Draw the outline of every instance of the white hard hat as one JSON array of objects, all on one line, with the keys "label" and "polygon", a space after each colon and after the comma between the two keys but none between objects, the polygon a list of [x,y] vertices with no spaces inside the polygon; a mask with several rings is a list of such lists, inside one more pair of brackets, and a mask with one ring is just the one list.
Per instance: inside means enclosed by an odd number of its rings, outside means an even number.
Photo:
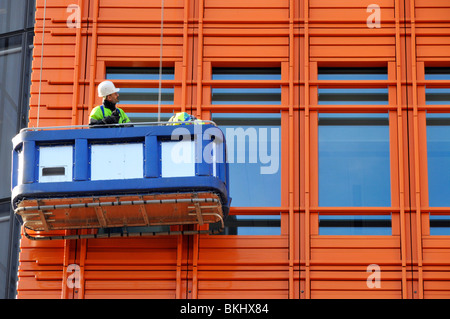
[{"label": "white hard hat", "polygon": [[101,82],[98,87],[98,96],[101,97],[105,97],[111,94],[118,92],[121,89],[116,88],[114,84],[110,81],[106,80],[106,81]]}]

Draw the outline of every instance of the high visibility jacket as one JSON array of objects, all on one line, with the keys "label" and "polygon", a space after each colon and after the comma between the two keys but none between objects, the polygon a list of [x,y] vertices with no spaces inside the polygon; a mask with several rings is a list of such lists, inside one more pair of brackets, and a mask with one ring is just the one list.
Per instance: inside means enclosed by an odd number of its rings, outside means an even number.
[{"label": "high visibility jacket", "polygon": [[[92,118],[96,120],[100,120],[112,114],[112,111],[108,108],[104,107],[104,105],[99,105],[92,109],[91,113],[90,114],[90,118]],[[130,120],[126,114],[122,109],[118,108],[120,114],[119,123],[119,124],[123,123],[127,123],[131,121]]]}]

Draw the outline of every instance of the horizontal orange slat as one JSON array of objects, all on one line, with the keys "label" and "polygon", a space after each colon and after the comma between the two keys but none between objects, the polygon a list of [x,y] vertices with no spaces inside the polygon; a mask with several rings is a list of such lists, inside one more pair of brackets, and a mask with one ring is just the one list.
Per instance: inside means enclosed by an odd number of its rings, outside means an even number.
[{"label": "horizontal orange slat", "polygon": [[288,258],[288,250],[270,249],[219,249],[209,249],[205,248],[200,251],[199,258],[199,264],[215,264],[226,263],[237,264],[241,263],[243,264],[248,263],[271,264],[278,264],[287,262]]},{"label": "horizontal orange slat", "polygon": [[243,281],[251,280],[287,280],[289,277],[288,271],[263,271],[254,269],[253,271],[242,271],[236,270],[224,271],[226,270],[220,271],[217,270],[213,271],[211,270],[205,271],[198,270],[198,279],[206,281],[213,280],[245,280]]},{"label": "horizontal orange slat", "polygon": [[204,47],[204,54],[205,58],[220,57],[288,57],[288,47],[284,46],[271,46],[267,47],[262,45],[260,46],[243,46],[232,46],[228,47],[218,46],[208,46]]},{"label": "horizontal orange slat", "polygon": [[[374,1],[368,0],[359,0],[357,3],[353,0],[342,0],[338,1],[332,0],[309,0],[309,8],[353,8],[357,7],[365,9],[370,5],[374,3]],[[388,7],[394,7],[394,0],[379,0],[375,3],[383,8]]]},{"label": "horizontal orange slat", "polygon": [[256,37],[263,37],[259,40],[263,42],[265,37],[273,38],[274,37],[281,37],[280,41],[282,42],[287,40],[289,34],[289,30],[285,26],[281,26],[277,28],[267,28],[267,25],[260,26],[259,28],[249,28],[244,25],[236,27],[231,30],[227,25],[218,24],[214,24],[214,28],[204,28],[203,31],[204,39],[213,38],[217,37],[220,40],[221,37],[234,37],[238,42],[241,37],[247,37],[251,38]]},{"label": "horizontal orange slat", "polygon": [[417,46],[418,45],[434,45],[438,46],[445,45],[450,45],[450,37],[441,36],[437,37],[430,37],[422,36],[418,36],[416,39]]},{"label": "horizontal orange slat", "polygon": [[[43,56],[46,57],[74,57],[75,55],[75,44],[67,44],[63,45],[53,44],[44,44],[44,51]],[[42,53],[42,48],[41,50],[42,45],[38,44],[36,44],[34,48],[33,55],[33,56],[38,57],[40,57]]]},{"label": "horizontal orange slat", "polygon": [[[144,2],[141,0],[129,0],[125,1],[119,0],[109,0],[107,1],[100,1],[100,7],[103,8],[107,7],[118,8],[131,8],[135,9],[148,8],[153,8],[157,9],[161,7],[161,2],[155,1]],[[177,7],[181,8],[184,4],[184,0],[164,0],[164,7],[167,8],[173,7]]]},{"label": "horizontal orange slat", "polygon": [[[367,272],[367,267],[363,267],[362,271],[352,271],[348,270],[340,271],[334,271],[330,270],[324,271],[311,271],[310,275],[312,280],[318,281],[321,280],[335,281],[356,280],[366,280],[373,272]],[[381,280],[385,281],[396,280],[401,280],[402,278],[401,268],[399,266],[397,271],[391,271],[385,270],[385,267],[380,267],[381,276]]]},{"label": "horizontal orange slat", "polygon": [[[67,107],[71,106],[72,102],[72,95],[74,94],[49,94],[41,93],[40,103],[48,105],[53,107],[57,106],[62,107]],[[30,105],[37,106],[39,101],[39,96],[37,95],[33,95],[30,100]]]},{"label": "horizontal orange slat", "polygon": [[115,270],[101,271],[85,270],[84,275],[85,280],[176,280],[176,271],[158,271],[154,270],[150,271],[130,271],[113,271]]},{"label": "horizontal orange slat", "polygon": [[284,21],[288,19],[289,15],[289,11],[285,9],[272,8],[268,9],[252,8],[235,10],[237,9],[219,8],[205,8],[204,17],[205,21],[206,20],[221,22],[227,22],[246,21],[253,22],[260,21],[269,22]]},{"label": "horizontal orange slat", "polygon": [[446,264],[450,264],[450,249],[437,249],[427,248],[429,249],[424,249],[423,254],[423,262],[427,264],[435,264],[439,265]]},{"label": "horizontal orange slat", "polygon": [[[350,8],[344,8],[340,9],[338,8],[316,9],[311,9],[309,18],[312,20],[321,21],[332,21],[355,22],[360,22],[366,25],[367,19],[372,12],[366,12],[367,6],[358,9],[353,6]],[[382,17],[381,22],[394,18],[394,8],[380,7],[380,14]]]},{"label": "horizontal orange slat", "polygon": [[438,236],[440,237],[432,236],[427,236],[423,237],[422,242],[423,249],[435,248],[437,249],[442,248],[444,252],[450,249],[450,239],[446,236]]},{"label": "horizontal orange slat", "polygon": [[61,264],[63,257],[63,250],[61,249],[56,250],[38,249],[23,249],[20,254],[20,262],[29,261],[35,261],[40,264]]},{"label": "horizontal orange slat", "polygon": [[[39,90],[41,89],[41,96],[43,93],[48,94],[73,94],[74,90],[73,84],[72,83],[63,85],[57,85],[53,83],[46,82],[42,82],[40,85],[39,82],[33,82],[31,88],[31,96],[39,94]],[[84,84],[80,80],[80,85]]]},{"label": "horizontal orange slat", "polygon": [[288,243],[287,238],[271,236],[272,237],[260,236],[249,236],[245,237],[241,236],[234,236],[231,238],[226,238],[218,236],[208,236],[200,238],[199,244],[200,248],[223,249],[233,249],[252,248],[256,249],[261,248],[287,248]]},{"label": "horizontal orange slat", "polygon": [[[209,290],[205,291],[200,290],[198,293],[198,298],[201,299],[262,299],[287,299],[289,296],[287,290],[271,290],[267,291],[261,290],[251,290],[233,291],[235,290],[227,291],[220,291],[222,290],[213,291]],[[270,307],[269,310],[270,313]]]},{"label": "horizontal orange slat", "polygon": [[365,248],[369,249],[374,248],[380,248],[393,249],[400,248],[400,240],[399,236],[391,236],[387,237],[383,236],[311,236],[311,248],[316,248],[320,249],[329,248]]},{"label": "horizontal orange slat", "polygon": [[337,57],[390,57],[395,55],[395,46],[370,45],[364,46],[350,46],[352,45],[344,46],[327,46],[311,46],[310,51],[311,57],[328,57],[332,58]]},{"label": "horizontal orange slat", "polygon": [[310,38],[310,46],[323,45],[356,45],[360,46],[367,45],[395,45],[395,39],[392,37],[359,37],[355,36],[351,37],[314,37],[316,36]]},{"label": "horizontal orange slat", "polygon": [[[113,28],[106,23],[99,23],[97,31],[98,39],[105,37],[126,37],[127,35],[139,37],[152,36],[159,37],[161,33],[160,23],[155,22],[148,24],[150,26],[145,27],[147,24],[141,23],[137,28],[135,24],[132,29],[123,24],[117,25],[116,23]],[[47,33],[51,34],[50,41],[54,41],[55,43],[64,42],[75,42],[76,30],[75,28],[46,28],[46,37],[47,39]],[[180,24],[172,25],[169,24],[170,28],[164,28],[164,37],[182,37],[183,33],[183,28],[178,25]],[[87,29],[83,24],[81,28],[82,42],[86,40],[85,35],[92,36],[92,28]],[[35,30],[37,34],[42,35],[42,25],[40,27],[35,25]],[[42,42],[42,37],[39,38]],[[39,45],[41,42],[37,41]],[[51,30],[48,33],[47,30]]]},{"label": "horizontal orange slat", "polygon": [[289,45],[289,41],[287,37],[268,37],[270,36],[262,37],[251,37],[247,36],[237,37],[218,37],[208,36],[204,38],[204,46],[214,46],[212,45],[220,46],[237,46],[242,45],[246,46],[255,45],[266,45],[277,46],[275,45],[285,46]]},{"label": "horizontal orange slat", "polygon": [[[71,119],[66,118],[57,120],[51,119],[40,118],[39,123],[39,127],[45,127],[58,126],[71,125]],[[29,120],[29,127],[37,127],[37,119],[31,118]]]},{"label": "horizontal orange slat", "polygon": [[[99,36],[98,41],[98,46],[109,45],[117,46],[130,45],[137,45],[141,46],[150,45],[148,46],[155,45],[160,46],[160,40],[161,42],[160,34],[159,30],[159,34],[152,37],[147,35],[138,37],[129,35],[119,36],[118,35],[112,36]],[[179,45],[183,45],[183,40],[182,36],[179,37],[167,36],[163,33],[163,46]]]},{"label": "horizontal orange slat", "polygon": [[[66,82],[69,78],[72,82],[73,76],[73,70],[61,69],[57,70],[53,69],[42,69],[42,82],[48,80],[56,81],[60,81],[65,80]],[[33,65],[33,67],[36,71],[32,72],[32,74],[31,78],[32,82],[38,82],[39,84],[40,78],[40,67]]]},{"label": "horizontal orange slat", "polygon": [[[130,21],[137,22],[141,21],[145,22],[150,20],[151,21],[159,21],[161,18],[161,10],[155,10],[151,8],[139,8],[139,10],[132,8],[116,8],[104,7],[99,9],[99,19],[102,19],[104,21],[114,21],[118,22],[123,21]],[[182,8],[168,8],[164,7],[164,20],[171,21],[178,20],[183,22],[184,14]]]},{"label": "horizontal orange slat", "polygon": [[20,299],[57,299],[61,298],[61,291],[56,291],[52,290],[48,291],[44,290],[32,291],[23,291],[19,290],[18,293],[17,298]]},{"label": "horizontal orange slat", "polygon": [[311,291],[311,298],[314,299],[401,299],[402,295],[401,290],[395,291],[388,291],[382,290],[373,289],[365,291],[360,290],[354,291],[314,291],[316,290]]},{"label": "horizontal orange slat", "polygon": [[91,250],[87,252],[86,261],[88,262],[92,260],[114,260],[128,262],[138,262],[142,260],[176,260],[176,250],[158,249],[142,249],[133,251],[124,247],[119,248],[121,249],[105,250],[99,250],[95,251]]},{"label": "horizontal orange slat", "polygon": [[[63,69],[74,70],[75,58],[75,57],[68,56],[70,57],[54,57],[44,56],[43,61],[42,68],[45,69],[59,69],[59,70]],[[39,71],[41,67],[41,57],[40,55],[33,58],[34,64],[32,69],[37,71],[34,72],[39,72]]]},{"label": "horizontal orange slat", "polygon": [[86,290],[84,294],[84,299],[176,299],[176,294],[175,290],[144,290],[146,289],[138,290],[94,290]]},{"label": "horizontal orange slat", "polygon": [[442,291],[447,291],[450,295],[450,281],[441,281],[443,280],[437,281],[425,280],[424,283],[424,288],[425,290]]},{"label": "horizontal orange slat", "polygon": [[[45,10],[46,24],[51,22],[51,19],[58,19],[65,20],[69,17],[70,13],[67,12],[67,8],[69,4],[67,2],[63,5],[51,4],[50,3],[46,6]],[[38,20],[43,20],[44,16],[44,6],[38,6],[36,11],[35,14],[35,19]]]},{"label": "horizontal orange slat", "polygon": [[112,289],[117,290],[124,290],[122,289],[131,290],[139,290],[143,289],[152,290],[170,290],[176,288],[176,284],[175,280],[170,281],[162,280],[114,280],[110,281],[106,280],[85,280],[85,289],[88,290],[92,289],[95,290],[108,290]]},{"label": "horizontal orange slat", "polygon": [[427,299],[450,299],[450,293],[446,291],[431,291],[425,290],[424,293],[424,298]]},{"label": "horizontal orange slat", "polygon": [[[71,118],[71,111],[70,109],[64,110],[58,110],[52,109],[54,110],[49,110],[46,108],[42,107],[39,112],[39,118],[56,119],[67,118]],[[30,108],[29,117],[32,118],[37,118],[37,114],[38,112],[37,107],[32,107],[34,108]]]},{"label": "horizontal orange slat", "polygon": [[241,281],[234,281],[231,279],[225,281],[199,280],[198,289],[203,290],[220,290],[224,291],[229,290],[279,290],[288,289],[288,280],[280,281],[273,280],[259,281],[253,281],[249,280]]},{"label": "horizontal orange slat", "polygon": [[[68,36],[55,36],[54,33],[60,31],[59,29],[55,30],[54,28],[48,32],[47,25],[44,37],[45,42],[44,43],[44,48],[50,47],[58,45],[76,45],[76,34],[75,29],[68,29],[70,32],[70,30],[73,32]],[[35,47],[41,47],[42,43],[42,31],[35,31],[34,44]],[[85,36],[83,41],[86,41]],[[41,53],[39,50],[39,54]]]},{"label": "horizontal orange slat", "polygon": [[[103,45],[98,48],[97,52],[98,58],[102,58],[125,57],[135,58],[142,57],[157,57],[159,60],[160,54],[160,45],[146,46],[136,45],[124,47],[120,46],[120,47],[112,45]],[[182,46],[164,46],[163,49],[163,57],[182,57]]]},{"label": "horizontal orange slat", "polygon": [[341,248],[337,248],[333,249],[311,249],[311,263],[338,264],[342,263],[349,264],[373,264],[400,263],[401,259],[400,253],[400,249],[380,249],[372,248],[374,249],[358,248],[349,249]]},{"label": "horizontal orange slat", "polygon": [[426,0],[415,0],[414,5],[415,3],[416,10],[423,7],[437,7],[439,8],[450,7],[450,5],[448,1],[446,0],[432,0],[434,1]]},{"label": "horizontal orange slat", "polygon": [[[22,237],[21,240],[20,245],[21,249],[25,249],[32,248],[30,249],[39,248],[44,248],[48,250],[50,249],[54,249],[54,251],[59,251],[59,249],[63,249],[64,245],[64,241],[45,241],[47,240],[42,241],[38,241],[30,240],[26,238]],[[63,236],[64,232],[52,232],[52,234],[59,234]]]},{"label": "horizontal orange slat", "polygon": [[424,280],[435,281],[450,281],[450,272],[446,271],[427,271],[427,270],[423,272],[423,274]]},{"label": "horizontal orange slat", "polygon": [[19,279],[19,290],[23,291],[26,290],[54,290],[61,289],[62,285],[62,281],[60,280],[52,280],[40,281],[30,277],[22,277],[20,278]]},{"label": "horizontal orange slat", "polygon": [[417,48],[417,56],[420,57],[444,57],[448,56],[448,53],[450,49],[450,45],[444,45],[424,46],[422,45]]},{"label": "horizontal orange slat", "polygon": [[229,0],[225,1],[221,0],[206,0],[204,4],[205,8],[234,8],[238,10],[242,8],[261,8],[259,7],[268,8],[288,8],[289,4],[288,0],[266,0],[262,1],[258,0],[249,0],[245,1],[235,0]]},{"label": "horizontal orange slat", "polygon": [[415,15],[416,21],[426,20],[427,21],[443,21],[448,22],[448,18],[450,14],[450,6],[445,6],[447,7],[429,8],[423,8],[415,10],[416,16]]},{"label": "horizontal orange slat", "polygon": [[[35,271],[34,274],[35,279],[40,281],[59,280],[63,280],[63,272],[61,271]],[[21,278],[24,276],[20,276]]]},{"label": "horizontal orange slat", "polygon": [[[176,263],[176,259],[165,259],[155,256],[151,257],[147,256],[143,256],[139,259],[125,259],[121,258],[99,259],[90,259],[86,260],[86,266],[100,266],[98,265],[107,266],[117,266],[124,265],[128,266],[145,265],[175,265]],[[106,253],[101,255],[107,255]]]},{"label": "horizontal orange slat", "polygon": [[[342,281],[338,280],[325,281],[319,280],[321,281],[313,280],[311,282],[311,290],[323,290],[348,291],[357,290],[366,291],[370,291],[376,289],[367,287],[367,281],[365,280]],[[388,290],[401,291],[401,280],[393,281],[386,281],[381,278],[380,283],[380,288],[376,288],[377,290],[381,290],[385,291]]]},{"label": "horizontal orange slat", "polygon": [[239,272],[244,272],[253,271],[257,272],[264,271],[272,272],[277,271],[286,271],[285,264],[281,263],[277,265],[265,264],[229,264],[225,265],[215,264],[208,264],[204,265],[200,264],[198,266],[198,271],[205,271],[205,273],[210,272],[222,271]]}]

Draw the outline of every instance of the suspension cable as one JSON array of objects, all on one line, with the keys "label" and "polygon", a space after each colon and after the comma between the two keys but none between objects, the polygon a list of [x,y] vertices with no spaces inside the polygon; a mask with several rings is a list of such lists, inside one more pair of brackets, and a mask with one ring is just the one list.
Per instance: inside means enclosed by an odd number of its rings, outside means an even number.
[{"label": "suspension cable", "polygon": [[43,25],[42,34],[41,53],[40,69],[39,82],[38,102],[37,118],[37,122],[36,126],[39,127],[40,112],[41,100],[42,79],[43,63],[44,44],[45,30],[46,12],[47,4],[47,0],[45,0],[44,3]]},{"label": "suspension cable", "polygon": [[164,0],[161,0],[161,21],[160,42],[160,50],[159,71],[159,78],[158,99],[158,122],[160,122],[161,106],[161,98],[162,78],[162,68],[163,48],[163,37],[164,17]]}]

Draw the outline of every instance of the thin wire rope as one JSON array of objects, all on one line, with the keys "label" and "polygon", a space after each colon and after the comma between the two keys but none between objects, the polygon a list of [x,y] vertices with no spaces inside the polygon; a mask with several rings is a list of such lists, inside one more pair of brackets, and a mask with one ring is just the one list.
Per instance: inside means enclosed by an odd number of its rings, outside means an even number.
[{"label": "thin wire rope", "polygon": [[40,112],[41,102],[41,98],[42,80],[43,62],[44,44],[45,30],[46,10],[47,0],[45,0],[44,3],[43,25],[42,34],[41,53],[40,69],[39,84],[38,101],[37,118],[37,122],[36,126],[39,127]]},{"label": "thin wire rope", "polygon": [[159,78],[158,99],[158,122],[160,122],[161,112],[161,100],[162,80],[162,73],[163,43],[163,37],[164,17],[164,0],[161,0],[161,21],[160,42],[160,51],[159,72]]}]

